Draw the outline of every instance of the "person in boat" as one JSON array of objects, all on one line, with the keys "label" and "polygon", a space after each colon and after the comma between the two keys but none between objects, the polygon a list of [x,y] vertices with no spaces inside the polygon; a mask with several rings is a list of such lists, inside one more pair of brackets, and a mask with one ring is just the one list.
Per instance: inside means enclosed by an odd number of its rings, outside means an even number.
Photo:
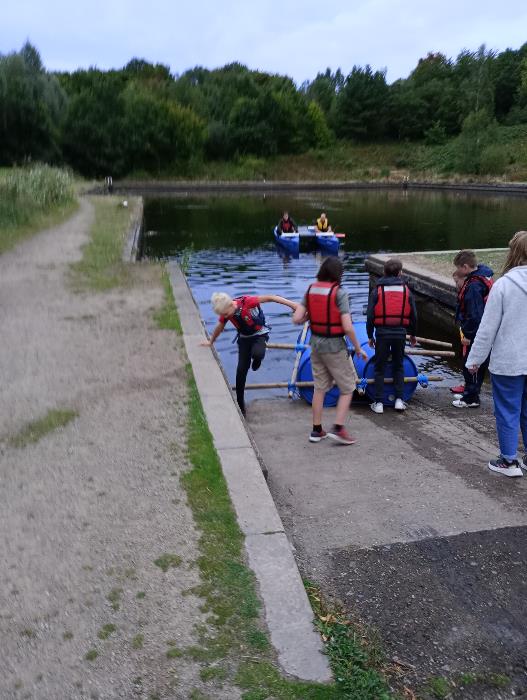
[{"label": "person in boat", "polygon": [[332,230],[327,218],[325,212],[322,212],[317,220],[316,225],[316,231],[321,232],[331,232]]},{"label": "person in boat", "polygon": [[277,225],[277,229],[280,234],[298,232],[298,227],[293,219],[289,215],[288,211],[284,211],[282,217]]},{"label": "person in boat", "polygon": [[270,331],[260,304],[271,302],[282,304],[294,310],[298,307],[296,303],[278,295],[260,295],[256,296],[244,295],[233,299],[228,294],[221,292],[214,292],[211,298],[211,302],[214,312],[220,317],[208,341],[203,341],[201,345],[212,346],[218,337],[223,331],[227,322],[232,323],[237,330],[238,360],[236,375],[236,391],[237,401],[241,411],[245,415],[244,393],[247,374],[251,366],[254,371],[258,370],[264,358]]},{"label": "person in boat", "polygon": [[[313,426],[308,441],[316,443],[327,437],[341,444],[350,445],[357,441],[348,434],[344,426],[348,413],[353,391],[356,389],[357,375],[345,341],[345,335],[349,338],[358,354],[367,360],[367,356],[358,341],[351,320],[348,295],[341,285],[344,264],[336,257],[328,257],[323,262],[318,272],[316,281],[309,286],[303,298],[302,303],[298,305],[293,315],[293,323],[300,324],[309,321],[310,326],[311,364],[314,381],[314,392],[312,404]],[[335,424],[332,429],[326,433],[322,426],[322,417],[325,393],[332,388],[334,382],[341,392],[337,404]]]},{"label": "person in boat", "polygon": [[404,357],[406,341],[406,335],[410,334],[410,342],[413,347],[416,343],[417,314],[413,295],[402,277],[402,262],[397,259],[389,259],[384,266],[384,276],[379,279],[369,298],[367,310],[367,321],[366,328],[370,347],[375,348],[374,364],[375,370],[375,401],[370,405],[373,412],[379,414],[383,413],[383,403],[385,368],[390,354],[392,359],[393,384],[395,397],[395,410],[404,411],[407,407],[403,400],[404,388]]},{"label": "person in boat", "polygon": [[[512,237],[501,277],[496,281],[489,293],[483,316],[475,337],[471,344],[466,366],[475,377],[481,365],[485,363],[490,352],[490,370],[496,425],[500,454],[497,458],[488,462],[488,469],[508,477],[522,477],[522,468],[527,471],[527,256],[527,231],[519,231]],[[521,430],[524,447],[522,457],[518,460],[519,434]]]},{"label": "person in boat", "polygon": [[486,302],[492,285],[493,270],[486,265],[478,263],[476,255],[473,250],[461,250],[454,258],[453,263],[459,277],[465,277],[458,294],[455,320],[462,334],[461,344],[466,350],[463,356],[463,374],[465,382],[464,389],[461,396],[454,399],[453,406],[457,408],[476,408],[480,406],[480,390],[486,374],[490,358],[480,364],[476,375],[472,375],[467,368],[466,363],[469,348],[477,333],[485,308]]}]

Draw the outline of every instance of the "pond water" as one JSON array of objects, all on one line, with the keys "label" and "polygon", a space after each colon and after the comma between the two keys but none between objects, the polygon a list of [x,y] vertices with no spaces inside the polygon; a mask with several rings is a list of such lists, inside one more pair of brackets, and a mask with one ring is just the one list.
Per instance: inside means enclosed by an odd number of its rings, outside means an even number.
[{"label": "pond water", "polygon": [[[229,194],[149,198],[145,202],[145,222],[144,257],[163,259],[178,258],[184,263],[189,283],[210,333],[217,321],[209,304],[212,291],[225,291],[232,295],[274,293],[299,301],[314,277],[322,259],[315,251],[302,251],[298,259],[286,258],[273,243],[272,230],[283,210],[288,210],[298,224],[310,224],[324,210],[334,230],[347,233],[340,250],[345,268],[344,286],[349,293],[354,321],[364,320],[363,309],[368,297],[368,276],[364,269],[364,259],[369,253],[495,247],[505,246],[515,230],[527,228],[527,198],[472,193],[388,190],[358,190],[345,192],[289,192],[277,194]],[[259,373],[249,373],[248,382],[289,381],[293,362],[293,352],[270,349]],[[289,309],[276,304],[266,304],[264,308],[274,342],[295,342],[299,329],[291,324]],[[217,341],[216,346],[230,380],[234,381],[237,353],[234,330],[230,328]],[[428,358],[414,358],[421,372],[440,373],[453,379],[457,374],[446,362]],[[442,337],[422,320],[418,333],[432,337]],[[285,389],[268,392],[253,392],[252,397],[285,393]]]}]

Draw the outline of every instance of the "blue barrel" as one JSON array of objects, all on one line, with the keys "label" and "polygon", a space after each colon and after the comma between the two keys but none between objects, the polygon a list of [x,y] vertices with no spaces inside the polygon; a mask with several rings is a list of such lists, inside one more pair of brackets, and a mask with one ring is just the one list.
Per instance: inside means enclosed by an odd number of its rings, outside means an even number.
[{"label": "blue barrel", "polygon": [[[374,379],[374,349],[369,348],[365,322],[355,322],[354,326],[358,341],[368,356],[367,360],[357,357],[351,348],[351,344],[347,338],[348,347],[350,348],[359,379],[365,378]],[[310,355],[312,350],[308,347],[302,353],[297,376],[297,381],[313,381]],[[417,368],[411,357],[405,355],[403,365],[405,377],[415,377],[418,373]],[[336,385],[326,394],[324,406],[329,407],[336,406],[340,393]],[[383,399],[383,405],[394,406],[395,398],[393,391],[393,384],[385,384]],[[404,390],[403,397],[404,401],[409,401],[417,387],[417,382],[404,383]],[[313,397],[313,387],[297,389],[306,402],[311,404]],[[366,386],[366,394],[371,401],[375,399],[373,383]],[[391,363],[387,363],[385,370],[385,378],[393,378]],[[307,344],[309,340],[309,333],[306,340]],[[299,337],[297,342],[301,342]]]}]

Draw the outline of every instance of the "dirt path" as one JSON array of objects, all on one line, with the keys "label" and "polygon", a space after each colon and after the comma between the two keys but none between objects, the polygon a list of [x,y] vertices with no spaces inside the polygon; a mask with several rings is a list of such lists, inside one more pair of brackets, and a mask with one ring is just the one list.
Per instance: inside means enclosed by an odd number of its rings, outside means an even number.
[{"label": "dirt path", "polygon": [[[79,259],[94,216],[90,202],[82,201],[79,213],[68,223],[40,234],[0,258],[0,323],[2,331],[0,414],[0,533],[0,636],[0,697],[50,699],[163,698],[191,698],[194,689],[210,692],[199,679],[199,666],[185,659],[167,659],[168,641],[181,647],[196,643],[193,626],[202,619],[199,599],[184,592],[199,582],[195,566],[197,534],[178,479],[186,465],[182,453],[185,425],[185,357],[176,335],[156,328],[151,314],[163,301],[158,269],[144,265],[134,272],[132,287],[103,294],[74,294],[66,283],[70,263]],[[77,419],[33,444],[16,450],[5,441],[29,422],[59,407],[78,411]],[[154,562],[163,554],[177,554],[183,562],[165,573]],[[237,689],[213,690],[214,698],[239,698]],[[90,661],[84,657],[91,649],[98,655]]]}]

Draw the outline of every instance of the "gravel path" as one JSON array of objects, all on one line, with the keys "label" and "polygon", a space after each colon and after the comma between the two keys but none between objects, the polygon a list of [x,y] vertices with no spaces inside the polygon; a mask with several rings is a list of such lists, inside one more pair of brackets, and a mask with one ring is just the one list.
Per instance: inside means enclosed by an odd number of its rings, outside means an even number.
[{"label": "gravel path", "polygon": [[[132,287],[103,294],[74,294],[66,282],[70,263],[79,259],[94,216],[92,205],[83,199],[79,212],[66,224],[44,232],[0,257],[0,323],[2,330],[0,414],[0,482],[2,505],[0,512],[0,633],[3,641],[0,657],[0,697],[45,699],[190,698],[194,688],[214,698],[238,698],[240,693],[234,688],[208,688],[199,679],[199,666],[190,661],[165,656],[171,640],[181,647],[196,643],[193,625],[202,619],[199,599],[183,592],[199,583],[196,566],[197,534],[178,479],[186,466],[183,454],[186,407],[185,357],[179,340],[173,332],[157,330],[151,315],[163,300],[158,267],[137,266]],[[5,439],[54,408],[71,408],[79,413],[75,421],[22,449],[11,448]],[[179,555],[183,562],[165,573],[153,562],[164,553]],[[90,661],[84,656],[93,649],[99,654]],[[108,635],[105,640],[97,636],[106,625]]]}]

